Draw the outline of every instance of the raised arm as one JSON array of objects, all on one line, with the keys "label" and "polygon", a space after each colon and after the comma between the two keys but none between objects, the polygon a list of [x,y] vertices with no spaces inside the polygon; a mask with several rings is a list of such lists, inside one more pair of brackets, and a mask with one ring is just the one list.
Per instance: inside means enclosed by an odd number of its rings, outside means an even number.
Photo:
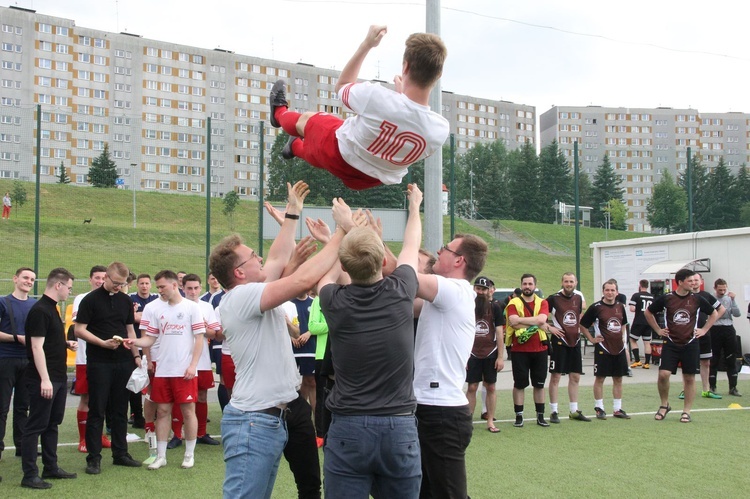
[{"label": "raised arm", "polygon": [[407,194],[409,202],[409,213],[404,234],[404,239],[402,249],[398,257],[397,265],[410,265],[417,273],[418,269],[418,261],[419,249],[421,245],[421,238],[422,226],[419,212],[423,197],[422,193],[416,184],[409,184],[407,187]]},{"label": "raised arm", "polygon": [[275,281],[281,277],[284,268],[289,261],[296,244],[294,237],[298,219],[303,207],[304,200],[310,192],[307,184],[302,181],[298,181],[293,186],[287,182],[288,192],[288,201],[287,210],[279,233],[272,244],[269,250],[268,256],[264,263],[264,269],[267,276],[267,282]]},{"label": "raised arm", "polygon": [[369,29],[366,37],[361,43],[351,58],[347,63],[341,73],[335,89],[338,94],[342,87],[347,84],[356,82],[360,70],[365,58],[371,49],[378,46],[382,38],[387,33],[387,26],[383,25],[372,25]]}]

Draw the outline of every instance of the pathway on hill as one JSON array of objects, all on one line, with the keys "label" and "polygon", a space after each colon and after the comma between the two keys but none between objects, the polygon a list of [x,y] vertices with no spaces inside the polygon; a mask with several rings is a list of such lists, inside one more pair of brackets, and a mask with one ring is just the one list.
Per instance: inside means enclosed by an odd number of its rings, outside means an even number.
[{"label": "pathway on hill", "polygon": [[525,249],[539,251],[552,256],[571,256],[570,252],[563,249],[555,249],[540,241],[531,239],[516,232],[501,224],[497,229],[493,228],[492,221],[486,220],[474,220],[464,219],[464,221],[477,228],[486,232],[497,240],[510,243]]}]

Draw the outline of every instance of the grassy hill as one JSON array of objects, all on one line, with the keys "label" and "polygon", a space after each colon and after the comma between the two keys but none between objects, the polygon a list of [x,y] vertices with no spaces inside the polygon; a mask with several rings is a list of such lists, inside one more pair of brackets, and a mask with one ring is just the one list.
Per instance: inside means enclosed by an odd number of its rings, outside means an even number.
[{"label": "grassy hill", "polygon": [[[40,188],[39,273],[42,278],[52,267],[65,266],[78,277],[75,293],[84,291],[89,268],[95,264],[106,264],[117,259],[126,262],[136,273],[145,272],[153,274],[165,268],[203,274],[205,269],[206,237],[206,198],[200,196],[165,194],[157,192],[136,192],[137,227],[133,229],[133,197],[131,191],[43,183]],[[490,243],[491,251],[483,274],[490,276],[498,287],[517,287],[522,273],[529,272],[537,274],[539,286],[545,293],[557,290],[562,272],[575,271],[574,227],[510,221],[502,221],[503,226],[519,238],[532,238],[558,248],[567,248],[569,256],[552,256],[496,240],[491,233],[478,229],[457,218],[455,230],[459,233],[475,233]],[[15,203],[10,220],[0,224],[0,233],[3,244],[3,257],[0,261],[0,293],[8,293],[12,287],[10,279],[17,268],[23,266],[34,266],[35,212],[35,184],[24,183],[29,198],[22,208]],[[250,246],[256,246],[258,237],[258,206],[256,202],[242,201],[236,210],[232,224],[222,212],[222,200],[214,197],[211,201],[211,244],[233,231],[241,233]],[[587,296],[591,296],[593,273],[589,243],[605,240],[605,230],[582,228],[580,232],[581,248],[581,284]],[[609,230],[609,240],[637,237],[641,234]],[[1,180],[0,192],[12,191],[12,181]],[[444,239],[448,241],[450,228],[449,217],[444,218]],[[396,253],[400,248],[400,244],[389,244]],[[91,224],[82,224],[83,220],[91,218]]]}]

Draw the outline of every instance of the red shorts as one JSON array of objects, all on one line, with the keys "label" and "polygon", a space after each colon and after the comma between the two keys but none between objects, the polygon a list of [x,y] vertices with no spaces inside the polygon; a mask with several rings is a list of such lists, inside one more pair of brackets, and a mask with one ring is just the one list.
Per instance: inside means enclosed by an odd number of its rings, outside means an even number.
[{"label": "red shorts", "polygon": [[232,390],[236,379],[235,366],[231,355],[222,354],[222,373],[224,384],[227,389]]},{"label": "red shorts", "polygon": [[198,384],[197,386],[198,390],[207,390],[215,386],[214,379],[213,371],[209,370],[204,371],[199,371],[197,376],[198,380]]},{"label": "red shorts", "polygon": [[181,404],[197,402],[198,381],[196,376],[190,380],[186,380],[181,377],[154,377],[150,397],[153,402],[162,404],[169,403]]},{"label": "red shorts", "polygon": [[304,132],[304,149],[301,157],[312,166],[328,170],[337,177],[348,187],[355,190],[361,190],[381,185],[381,181],[366,174],[348,164],[340,154],[336,131],[343,124],[343,120],[337,116],[326,113],[317,113],[308,119]]},{"label": "red shorts", "polygon": [[88,394],[89,390],[88,388],[87,369],[87,364],[76,364],[75,369],[76,367],[75,393],[78,395]]}]

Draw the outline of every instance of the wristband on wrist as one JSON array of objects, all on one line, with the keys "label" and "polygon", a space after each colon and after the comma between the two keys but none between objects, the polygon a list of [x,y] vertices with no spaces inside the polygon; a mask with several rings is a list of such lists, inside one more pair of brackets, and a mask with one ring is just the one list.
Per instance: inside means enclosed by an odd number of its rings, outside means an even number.
[{"label": "wristband on wrist", "polygon": [[299,220],[301,216],[288,213],[284,213],[286,214],[284,215],[286,219]]}]

